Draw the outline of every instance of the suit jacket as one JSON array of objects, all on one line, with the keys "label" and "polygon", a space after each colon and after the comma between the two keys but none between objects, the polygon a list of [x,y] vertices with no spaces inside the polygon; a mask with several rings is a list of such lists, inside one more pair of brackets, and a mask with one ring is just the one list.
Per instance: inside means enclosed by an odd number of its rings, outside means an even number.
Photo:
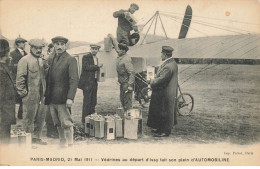
[{"label": "suit jacket", "polygon": [[160,66],[154,80],[152,80],[150,84],[152,89],[152,93],[150,105],[149,110],[148,121],[147,123],[149,127],[155,128],[159,128],[167,130],[169,130],[174,126],[172,125],[177,124],[177,115],[176,111],[177,105],[178,80],[178,67],[175,61],[174,62],[174,58],[170,58]]},{"label": "suit jacket", "polygon": [[95,72],[99,71],[99,67],[96,65],[94,65],[94,61],[93,56],[91,53],[87,53],[89,54],[83,56],[82,61],[82,71],[79,82],[78,88],[79,88],[86,91],[89,90],[91,90],[93,86],[97,84],[97,81],[95,77]]},{"label": "suit jacket", "polygon": [[0,63],[0,106],[0,124],[3,125],[7,124],[5,125],[15,124],[15,105],[16,95],[16,91],[13,80],[12,81],[12,76],[6,65],[4,63]]},{"label": "suit jacket", "polygon": [[[12,67],[13,78],[14,80],[16,79],[17,71],[17,66],[19,61],[23,56],[17,48],[13,51],[9,53],[11,54],[10,55],[12,58],[12,63],[11,61]],[[27,54],[24,50],[24,56],[28,55]]]},{"label": "suit jacket", "polygon": [[44,63],[42,59],[43,58],[37,58],[30,54],[25,56],[19,61],[18,65],[16,81],[16,85],[18,92],[19,96],[21,97],[23,102],[28,102],[26,101],[34,102],[38,102],[42,99],[46,89],[46,83],[45,76],[46,76],[44,67]]},{"label": "suit jacket", "polygon": [[48,72],[47,79],[47,86],[45,96],[45,104],[66,104],[66,100],[69,99],[74,100],[78,84],[79,79],[78,77],[78,73],[77,62],[75,58],[71,56],[66,52],[64,52],[60,57],[58,56],[54,53],[53,54],[49,56],[48,61],[50,65]]}]

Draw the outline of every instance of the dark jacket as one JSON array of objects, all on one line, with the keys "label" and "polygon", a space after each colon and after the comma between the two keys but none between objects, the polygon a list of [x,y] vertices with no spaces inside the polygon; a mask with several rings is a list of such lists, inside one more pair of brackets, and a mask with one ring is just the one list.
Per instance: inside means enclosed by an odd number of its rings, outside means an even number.
[{"label": "dark jacket", "polygon": [[91,53],[87,53],[89,54],[83,56],[82,61],[82,71],[79,82],[78,88],[86,91],[91,89],[93,86],[93,85],[97,84],[96,82],[97,80],[95,78],[95,72],[98,71],[99,71],[99,67],[96,65],[94,65],[94,61],[93,56]]},{"label": "dark jacket", "polygon": [[12,79],[12,76],[6,65],[4,63],[0,63],[0,106],[0,121],[1,125],[8,125],[15,124],[15,105],[16,95],[16,91],[14,83]]},{"label": "dark jacket", "polygon": [[129,12],[128,10],[124,10],[122,9],[113,13],[114,18],[118,18],[118,27],[121,27],[123,30],[131,32],[129,31],[133,30],[132,26],[125,17],[124,14],[125,12]]},{"label": "dark jacket", "polygon": [[49,56],[48,61],[49,65],[50,65],[47,76],[47,81],[45,97],[45,104],[66,104],[66,100],[69,99],[74,100],[78,84],[78,73],[77,62],[75,58],[71,56],[66,52],[65,52],[58,58],[59,57],[55,54]]},{"label": "dark jacket", "polygon": [[[17,48],[13,51],[9,53],[11,54],[10,55],[12,58],[12,63],[11,63],[13,68],[12,69],[13,77],[14,81],[16,80],[17,70],[18,63],[19,61],[23,56]],[[24,50],[24,56],[28,55],[27,54]]]},{"label": "dark jacket", "polygon": [[152,80],[150,84],[152,89],[152,93],[150,105],[149,110],[147,125],[150,127],[167,131],[169,131],[172,129],[173,125],[177,124],[177,115],[176,111],[177,105],[177,101],[178,79],[178,67],[175,61],[174,62],[174,58],[171,58],[168,60],[160,66],[154,80]]}]

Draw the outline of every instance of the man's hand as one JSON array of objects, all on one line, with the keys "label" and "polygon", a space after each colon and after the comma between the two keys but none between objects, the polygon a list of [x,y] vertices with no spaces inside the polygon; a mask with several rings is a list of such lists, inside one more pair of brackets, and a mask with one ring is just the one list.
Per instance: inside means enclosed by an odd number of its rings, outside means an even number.
[{"label": "man's hand", "polygon": [[133,89],[130,85],[127,90],[126,89],[125,93],[132,92],[133,90]]},{"label": "man's hand", "polygon": [[108,34],[107,37],[112,38],[114,38],[112,34]]},{"label": "man's hand", "polygon": [[71,108],[73,101],[71,99],[67,99],[66,103],[66,107],[69,108]]},{"label": "man's hand", "polygon": [[99,69],[101,67],[103,67],[103,64],[98,64]]},{"label": "man's hand", "polygon": [[135,24],[135,26],[133,26],[134,31],[137,33],[139,32],[138,28]]}]

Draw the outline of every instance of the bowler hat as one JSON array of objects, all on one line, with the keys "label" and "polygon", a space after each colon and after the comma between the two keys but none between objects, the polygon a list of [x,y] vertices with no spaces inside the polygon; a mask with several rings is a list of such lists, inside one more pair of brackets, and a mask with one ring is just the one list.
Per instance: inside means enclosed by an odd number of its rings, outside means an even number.
[{"label": "bowler hat", "polygon": [[53,43],[55,43],[59,41],[61,41],[65,43],[69,42],[68,41],[68,39],[64,37],[60,36],[56,36],[58,37],[55,37],[51,39]]},{"label": "bowler hat", "polygon": [[29,41],[29,45],[31,46],[40,47],[44,47],[45,45],[43,40],[39,39],[32,39]]},{"label": "bowler hat", "polygon": [[118,46],[119,49],[124,50],[125,50],[126,53],[129,49],[127,45],[123,43],[119,43]]},{"label": "bowler hat", "polygon": [[15,43],[26,42],[28,41],[20,37],[17,37],[19,38],[15,39]]},{"label": "bowler hat", "polygon": [[9,44],[7,40],[4,39],[0,39],[0,52],[5,52],[10,50]]},{"label": "bowler hat", "polygon": [[168,46],[162,46],[162,52],[167,53],[172,53],[174,50],[172,47]]}]

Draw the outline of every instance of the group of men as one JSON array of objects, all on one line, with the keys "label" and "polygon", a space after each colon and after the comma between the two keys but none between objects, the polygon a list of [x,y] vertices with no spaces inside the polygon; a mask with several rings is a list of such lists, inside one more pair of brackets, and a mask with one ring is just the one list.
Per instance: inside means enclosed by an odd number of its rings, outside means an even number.
[{"label": "group of men", "polygon": [[[10,49],[8,41],[0,38],[0,71],[1,75],[0,82],[0,138],[1,142],[8,142],[10,135],[10,130],[11,124],[16,124],[15,111],[15,104],[19,102],[18,118],[23,120],[23,127],[25,131],[32,134],[32,142],[38,144],[46,145],[48,143],[41,139],[42,131],[45,121],[47,126],[47,136],[54,137],[58,133],[60,141],[60,145],[64,147],[73,145],[73,122],[71,114],[71,107],[73,103],[77,88],[83,90],[83,95],[82,124],[85,124],[85,117],[91,114],[95,113],[95,107],[97,103],[98,75],[100,69],[103,65],[99,61],[97,56],[100,46],[94,44],[90,45],[91,51],[82,57],[82,71],[79,79],[76,59],[66,52],[68,39],[64,37],[59,36],[52,38],[52,42],[48,47],[47,55],[43,57],[42,53],[45,43],[39,39],[33,39],[29,41],[30,49],[29,55],[24,51],[26,40],[22,38],[18,38],[14,41],[17,47],[14,51],[10,53],[11,61],[8,60]],[[176,116],[178,79],[178,67],[172,56],[173,48],[169,46],[163,46],[161,56],[162,62],[154,79],[146,81],[151,85],[152,93],[147,124],[149,126],[156,137],[162,137],[169,136],[173,125],[177,124]],[[121,10],[114,13],[114,17],[118,18],[117,40],[110,34],[107,36],[112,40],[114,48],[118,54],[116,64],[116,68],[120,85],[120,101],[125,111],[132,109],[132,100],[133,90],[135,83],[135,74],[131,58],[127,53],[132,42],[130,32],[133,28],[137,33],[137,28],[127,22],[124,17],[126,11]],[[132,3],[128,11],[133,14],[139,7]]]}]

